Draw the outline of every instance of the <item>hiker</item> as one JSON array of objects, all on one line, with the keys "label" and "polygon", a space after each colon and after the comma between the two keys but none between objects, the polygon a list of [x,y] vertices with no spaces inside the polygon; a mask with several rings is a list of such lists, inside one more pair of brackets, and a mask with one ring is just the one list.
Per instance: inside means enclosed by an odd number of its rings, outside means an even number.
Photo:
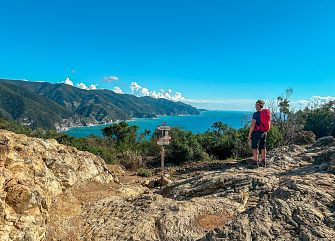
[{"label": "hiker", "polygon": [[[256,110],[253,114],[251,125],[249,131],[248,139],[251,141],[251,145],[253,153],[253,164],[256,166],[265,166],[266,164],[266,143],[267,133],[270,129],[271,118],[271,114],[269,110],[267,109],[263,109],[265,102],[262,100],[258,100],[255,105]],[[261,161],[259,164],[258,159],[259,149],[261,152]]]}]

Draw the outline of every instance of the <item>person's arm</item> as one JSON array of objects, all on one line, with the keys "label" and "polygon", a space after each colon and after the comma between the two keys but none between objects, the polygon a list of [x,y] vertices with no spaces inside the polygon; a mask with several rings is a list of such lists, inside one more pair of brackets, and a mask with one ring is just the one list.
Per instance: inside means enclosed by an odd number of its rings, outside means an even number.
[{"label": "person's arm", "polygon": [[251,135],[253,131],[256,124],[256,120],[254,119],[252,119],[252,122],[249,130],[248,139],[251,140]]}]

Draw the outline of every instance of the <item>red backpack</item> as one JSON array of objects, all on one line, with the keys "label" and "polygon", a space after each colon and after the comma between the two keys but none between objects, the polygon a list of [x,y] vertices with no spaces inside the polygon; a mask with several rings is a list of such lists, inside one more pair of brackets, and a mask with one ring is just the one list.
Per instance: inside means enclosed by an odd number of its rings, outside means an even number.
[{"label": "red backpack", "polygon": [[268,132],[270,130],[271,126],[271,113],[269,109],[262,109],[260,112],[260,126],[258,128],[259,131]]}]

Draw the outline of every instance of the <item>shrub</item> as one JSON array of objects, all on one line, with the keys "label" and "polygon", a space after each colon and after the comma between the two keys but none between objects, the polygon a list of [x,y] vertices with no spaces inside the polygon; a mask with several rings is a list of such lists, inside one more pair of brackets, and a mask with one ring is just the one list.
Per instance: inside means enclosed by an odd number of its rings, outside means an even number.
[{"label": "shrub", "polygon": [[199,141],[203,149],[211,156],[217,159],[222,160],[229,158],[237,158],[249,156],[251,152],[248,142],[248,134],[249,128],[245,127],[237,130],[224,124],[220,122],[217,122],[212,125],[212,130],[208,130],[207,132],[198,135]]},{"label": "shrub", "polygon": [[268,133],[267,140],[267,149],[270,150],[278,147],[282,145],[281,144],[283,140],[283,135],[279,128],[275,125],[272,125],[271,129]]},{"label": "shrub", "polygon": [[193,162],[201,161],[204,159],[208,158],[208,155],[206,154],[197,140],[196,136],[190,131],[186,131],[179,128],[172,128],[171,133],[172,140],[170,145],[166,147],[166,160],[176,164],[180,164],[186,162],[195,161]]},{"label": "shrub", "polygon": [[136,143],[138,126],[129,126],[127,122],[123,121],[120,122],[112,125],[111,125],[102,129],[103,135],[109,139],[115,141],[119,150],[131,149],[132,148],[136,146]]},{"label": "shrub", "polygon": [[222,160],[234,156],[233,152],[235,146],[232,139],[229,139],[229,137],[222,134],[218,135],[218,134],[214,132],[209,131],[205,133],[198,135],[198,139],[201,146],[208,155],[212,156],[216,159]]},{"label": "shrub", "polygon": [[305,110],[306,116],[305,128],[304,129],[308,131],[312,131],[316,136],[318,138],[330,135],[335,136],[335,102],[329,102],[329,103],[322,106],[316,109],[312,109],[312,110],[307,109]]},{"label": "shrub", "polygon": [[143,167],[143,163],[142,156],[136,151],[126,150],[128,151],[123,151],[123,152],[117,155],[118,162],[126,168],[126,169],[131,170],[137,170],[142,167]]},{"label": "shrub", "polygon": [[233,138],[234,138],[234,148],[233,153],[235,158],[242,158],[250,156],[252,153],[252,151],[249,143],[248,136],[249,131],[249,127],[245,127],[237,130],[236,133]]},{"label": "shrub", "polygon": [[148,157],[159,157],[160,155],[160,146],[156,144],[157,140],[156,138],[152,138],[149,140],[144,140],[140,141],[137,145],[137,150],[140,151],[141,155]]},{"label": "shrub", "polygon": [[32,135],[32,130],[28,127],[23,125],[16,121],[9,120],[1,118],[0,119],[0,129],[4,129],[10,131],[20,134],[24,134],[30,136]]},{"label": "shrub", "polygon": [[152,176],[152,172],[149,170],[144,168],[140,168],[137,173],[137,175],[144,177],[148,177]]},{"label": "shrub", "polygon": [[297,132],[295,137],[293,141],[293,144],[300,145],[304,145],[313,144],[315,141],[315,134],[313,132],[309,131],[299,131],[301,132]]}]

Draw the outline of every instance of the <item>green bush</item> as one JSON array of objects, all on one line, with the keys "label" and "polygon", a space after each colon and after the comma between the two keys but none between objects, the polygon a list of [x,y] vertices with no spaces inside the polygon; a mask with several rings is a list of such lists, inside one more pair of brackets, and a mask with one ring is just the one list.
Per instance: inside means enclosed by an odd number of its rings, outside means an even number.
[{"label": "green bush", "polygon": [[248,157],[253,154],[249,143],[248,136],[249,131],[249,127],[245,127],[243,128],[238,129],[233,137],[234,147],[233,153],[235,158],[243,158]]},{"label": "green bush", "polygon": [[32,131],[29,127],[25,126],[18,122],[1,118],[0,119],[0,129],[4,129],[10,131],[20,134],[24,134],[30,136],[32,135]]},{"label": "green bush", "polygon": [[207,154],[206,154],[197,140],[196,136],[190,131],[186,131],[179,128],[172,128],[171,135],[172,139],[171,144],[166,147],[166,160],[176,164],[181,164],[181,163],[194,161],[195,162],[204,160],[209,158]]},{"label": "green bush", "polygon": [[152,172],[149,170],[144,168],[140,168],[137,173],[138,176],[147,177],[148,177],[152,176]]},{"label": "green bush", "polygon": [[306,115],[305,130],[313,132],[317,138],[330,135],[335,136],[335,102],[329,102],[329,103],[322,106],[316,109],[311,109],[313,110],[306,109],[305,111]]},{"label": "green bush", "polygon": [[140,155],[138,151],[134,151],[128,150],[117,154],[118,163],[124,166],[126,169],[131,170],[137,170],[142,167],[144,166],[143,159],[141,155]]},{"label": "green bush", "polygon": [[[147,161],[154,160],[160,160],[160,153],[161,147],[156,144],[160,132],[156,130],[149,139],[144,138],[151,133],[147,130],[138,136],[138,126],[129,126],[127,122],[122,122],[108,126],[102,130],[104,137],[99,137],[92,135],[85,138],[75,138],[63,133],[58,133],[54,130],[32,129],[15,121],[0,118],[0,128],[34,137],[45,138],[52,138],[65,145],[73,146],[82,151],[88,151],[103,158],[108,163],[119,163],[131,170],[139,170],[139,173],[146,172],[139,168],[144,167]],[[170,134],[172,138],[170,145],[166,146],[166,161],[176,164],[187,162],[207,161],[212,159],[221,160],[232,158],[243,158],[251,155],[251,149],[249,145],[248,137],[249,127],[235,129],[221,122],[215,122],[207,132],[199,134],[193,134],[192,132],[183,130],[179,128],[172,128]],[[275,113],[271,129],[268,134],[267,143],[267,148],[270,150],[278,147],[282,145],[295,144],[304,145],[313,143],[316,135],[317,138],[328,135],[335,135],[335,102],[328,103],[317,108],[301,110],[296,112],[291,111],[287,98],[278,99],[278,113]]]},{"label": "green bush", "polygon": [[267,149],[270,150],[276,148],[280,146],[283,140],[283,136],[282,133],[276,125],[272,125],[271,128],[272,129],[268,132],[267,139]]},{"label": "green bush", "polygon": [[161,149],[159,145],[157,145],[157,140],[156,138],[152,138],[149,140],[144,140],[140,141],[137,145],[137,149],[141,154],[142,156],[149,157],[156,157],[160,156],[160,151]]},{"label": "green bush", "polygon": [[237,130],[221,122],[217,122],[212,125],[212,129],[202,134],[198,134],[198,138],[199,142],[204,150],[211,156],[216,159],[223,160],[229,158],[235,158],[244,157],[250,155],[250,148],[248,145],[248,134],[249,128],[245,127]]},{"label": "green bush", "polygon": [[116,142],[117,147],[121,150],[130,149],[136,146],[137,140],[137,131],[139,127],[137,126],[129,126],[127,122],[123,121],[120,122],[115,124],[111,125],[102,129],[102,131],[103,135],[111,140]]}]

